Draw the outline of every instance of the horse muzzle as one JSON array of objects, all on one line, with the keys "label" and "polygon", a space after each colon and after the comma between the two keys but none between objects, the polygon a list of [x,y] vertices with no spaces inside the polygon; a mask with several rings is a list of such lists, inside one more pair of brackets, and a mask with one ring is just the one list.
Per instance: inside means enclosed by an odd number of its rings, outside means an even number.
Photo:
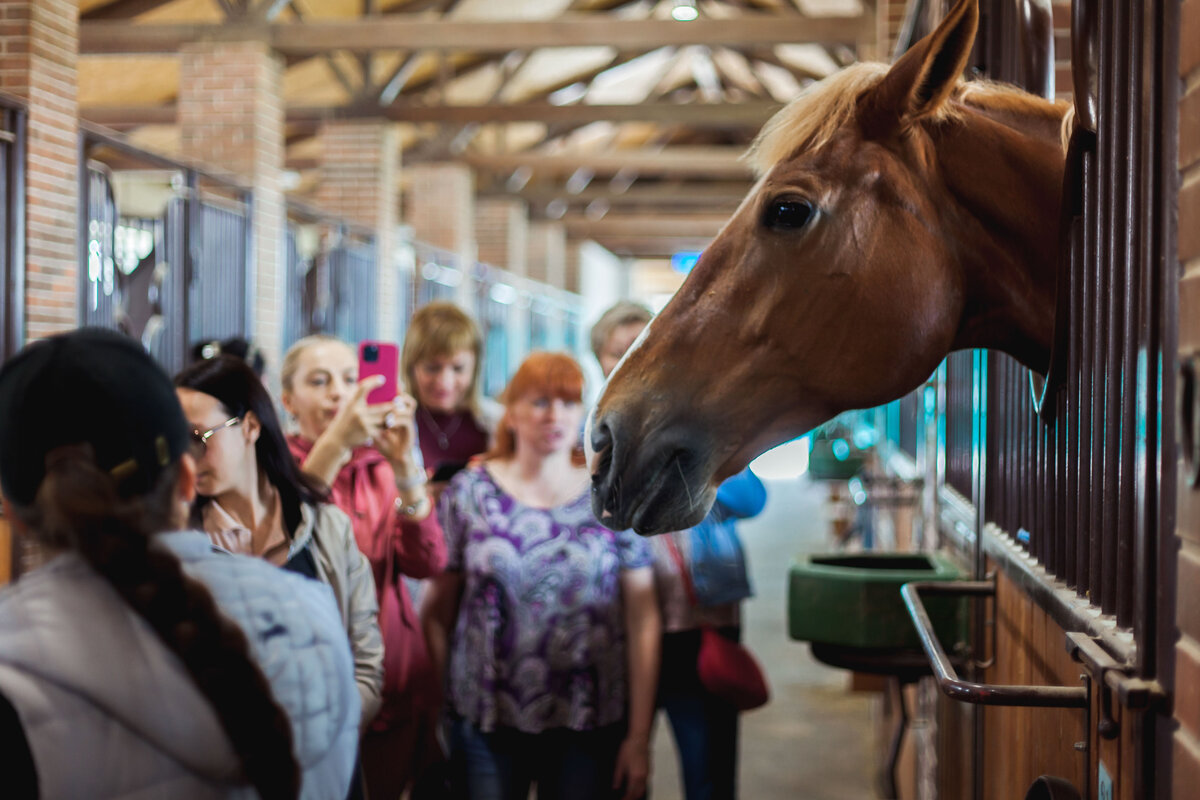
[{"label": "horse muzzle", "polygon": [[593,511],[602,523],[615,530],[630,528],[645,536],[689,528],[702,520],[713,502],[715,491],[710,485],[712,476],[711,449],[705,445],[707,437],[681,427],[642,433],[627,430],[619,415],[610,412],[591,420],[589,442],[591,453]]}]

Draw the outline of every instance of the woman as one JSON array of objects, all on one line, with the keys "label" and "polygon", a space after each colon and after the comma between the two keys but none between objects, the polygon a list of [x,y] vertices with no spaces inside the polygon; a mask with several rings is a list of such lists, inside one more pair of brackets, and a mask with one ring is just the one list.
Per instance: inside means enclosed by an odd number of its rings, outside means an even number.
[{"label": "woman", "polygon": [[137,343],[108,330],[84,329],[31,344],[0,370],[0,487],[15,530],[51,551],[53,558],[0,592],[0,737],[6,797],[342,798],[349,784],[356,750],[359,703],[343,632],[328,588],[254,560],[215,551],[204,534],[184,531],[197,471],[188,449],[192,439],[170,382]]},{"label": "woman", "polygon": [[213,543],[231,552],[263,558],[326,583],[332,588],[351,646],[362,707],[361,722],[364,729],[379,709],[383,678],[383,645],[378,625],[376,591],[369,564],[356,545],[349,519],[340,509],[324,500],[323,491],[311,477],[302,474],[292,457],[270,398],[258,375],[239,357],[220,355],[188,367],[175,377],[176,392],[186,417],[201,444],[197,448],[197,498],[191,514],[192,525],[208,534]]},{"label": "woman", "polygon": [[462,466],[487,450],[497,414],[480,396],[479,380],[482,352],[482,340],[475,322],[458,307],[449,302],[433,302],[417,310],[407,331],[402,356],[402,370],[417,401],[416,423],[423,460],[431,476],[444,475],[451,469]]},{"label": "woman", "polygon": [[495,444],[483,464],[459,472],[442,497],[438,509],[449,547],[448,570],[433,580],[424,605],[423,622],[434,663],[448,675],[448,705],[453,717],[453,756],[464,762],[468,795],[475,798],[525,798],[532,782],[537,782],[539,799],[638,798],[644,793],[649,769],[649,741],[657,673],[660,630],[649,548],[633,531],[616,533],[602,526],[590,512],[590,477],[575,446],[582,415],[583,372],[569,356],[543,353],[530,356],[518,370],[504,395],[506,406]]},{"label": "woman", "polygon": [[426,477],[413,434],[415,401],[405,394],[388,403],[368,404],[365,396],[383,380],[377,376],[358,381],[356,353],[345,342],[329,336],[311,336],[297,342],[285,356],[281,372],[284,406],[295,420],[300,433],[287,437],[291,451],[305,473],[331,487],[330,499],[350,517],[358,547],[370,561],[378,593],[385,668],[382,708],[362,741],[363,773],[369,796],[374,800],[398,798],[414,777],[414,771],[434,753],[433,724],[440,702],[439,686],[430,669],[426,649],[404,577],[425,578],[442,571],[445,561],[445,543],[427,495]]},{"label": "woman", "polygon": [[[662,674],[658,689],[658,703],[667,715],[676,745],[686,800],[709,800],[737,798],[739,710],[701,684],[697,668],[703,628],[710,627],[731,641],[741,642],[741,601],[750,596],[750,587],[744,571],[731,585],[719,587],[725,596],[714,598],[699,597],[700,580],[695,577],[706,565],[695,560],[692,545],[697,541],[691,530],[663,534],[652,539],[655,579],[663,621]],[[748,468],[720,484],[712,509],[696,530],[708,529],[723,541],[737,540],[736,520],[757,516],[766,504],[766,490],[760,479]],[[719,565],[723,575],[731,569],[729,563]]]}]

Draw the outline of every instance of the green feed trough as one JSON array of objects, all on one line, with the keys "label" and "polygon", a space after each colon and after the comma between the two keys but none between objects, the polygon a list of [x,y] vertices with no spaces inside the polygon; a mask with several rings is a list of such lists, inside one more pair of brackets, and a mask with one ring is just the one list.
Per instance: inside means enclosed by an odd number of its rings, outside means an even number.
[{"label": "green feed trough", "polygon": [[[855,648],[920,648],[920,643],[900,594],[901,585],[915,581],[948,581],[961,579],[964,575],[951,561],[939,554],[919,553],[867,553],[812,555],[793,565],[789,576],[789,636],[797,640]],[[929,597],[925,604],[940,639],[945,646],[961,640],[965,627],[965,599],[952,597]]]}]

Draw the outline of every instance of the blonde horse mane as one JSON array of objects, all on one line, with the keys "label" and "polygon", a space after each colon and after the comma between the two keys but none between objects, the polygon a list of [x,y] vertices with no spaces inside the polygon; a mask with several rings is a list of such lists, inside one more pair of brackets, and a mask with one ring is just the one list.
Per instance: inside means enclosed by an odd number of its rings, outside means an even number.
[{"label": "blonde horse mane", "polygon": [[[861,62],[847,67],[820,81],[811,84],[766,123],[744,156],[759,177],[800,150],[816,149],[828,143],[839,129],[853,118],[860,96],[880,82],[890,69],[889,65],[876,62]],[[934,124],[961,119],[965,106],[1030,113],[1062,119],[1064,151],[1074,115],[1064,102],[1047,103],[1013,86],[984,80],[960,80],[950,99],[925,120]]]}]

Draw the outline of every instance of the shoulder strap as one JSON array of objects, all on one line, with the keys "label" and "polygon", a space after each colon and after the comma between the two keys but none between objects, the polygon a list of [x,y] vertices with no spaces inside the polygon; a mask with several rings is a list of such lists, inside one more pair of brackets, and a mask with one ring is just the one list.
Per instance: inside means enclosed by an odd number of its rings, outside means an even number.
[{"label": "shoulder strap", "polygon": [[673,533],[664,533],[665,542],[669,552],[679,571],[682,582],[690,603],[694,608],[699,605],[689,570],[675,542]]}]

